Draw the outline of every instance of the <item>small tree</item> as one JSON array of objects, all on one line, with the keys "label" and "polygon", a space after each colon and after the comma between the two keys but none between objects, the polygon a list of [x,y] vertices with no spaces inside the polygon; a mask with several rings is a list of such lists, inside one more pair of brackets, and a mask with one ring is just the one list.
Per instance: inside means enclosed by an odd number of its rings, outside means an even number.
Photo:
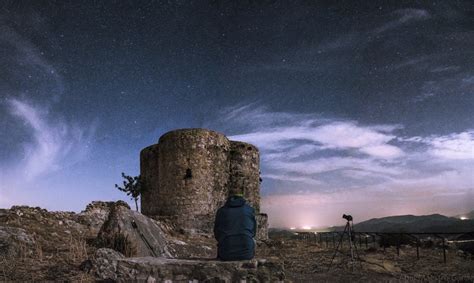
[{"label": "small tree", "polygon": [[115,187],[121,191],[126,193],[129,196],[135,201],[136,209],[137,212],[138,210],[138,199],[141,195],[145,189],[145,186],[144,186],[140,175],[134,177],[126,175],[122,171],[122,176],[125,180],[123,182],[123,187],[118,186],[120,185],[115,184]]}]

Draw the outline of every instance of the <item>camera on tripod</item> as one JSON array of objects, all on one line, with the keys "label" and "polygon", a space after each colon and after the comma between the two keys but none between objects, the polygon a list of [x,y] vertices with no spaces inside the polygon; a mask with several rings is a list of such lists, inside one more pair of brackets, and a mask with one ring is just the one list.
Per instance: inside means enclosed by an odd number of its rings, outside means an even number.
[{"label": "camera on tripod", "polygon": [[331,268],[335,257],[338,252],[342,252],[338,249],[343,246],[342,245],[344,238],[345,234],[346,235],[349,242],[351,262],[352,264],[352,270],[354,270],[354,266],[355,262],[356,259],[359,263],[360,268],[362,269],[362,267],[361,263],[357,249],[357,247],[355,244],[355,233],[353,229],[353,217],[350,215],[343,214],[342,218],[346,220],[347,220],[344,230],[340,235],[339,242],[335,250],[330,262],[328,272]]},{"label": "camera on tripod", "polygon": [[353,221],[353,217],[350,215],[343,214],[342,218],[347,220],[348,221]]}]

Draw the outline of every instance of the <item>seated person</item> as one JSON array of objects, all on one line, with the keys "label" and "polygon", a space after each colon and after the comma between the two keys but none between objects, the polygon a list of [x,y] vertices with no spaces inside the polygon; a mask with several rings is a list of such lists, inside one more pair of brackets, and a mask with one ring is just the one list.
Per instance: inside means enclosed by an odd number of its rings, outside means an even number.
[{"label": "seated person", "polygon": [[255,209],[248,205],[242,194],[232,194],[227,200],[224,206],[218,209],[215,220],[214,227],[214,235],[218,243],[218,259],[225,261],[240,260],[244,260],[253,259],[255,252],[255,244],[254,239],[256,231]]}]

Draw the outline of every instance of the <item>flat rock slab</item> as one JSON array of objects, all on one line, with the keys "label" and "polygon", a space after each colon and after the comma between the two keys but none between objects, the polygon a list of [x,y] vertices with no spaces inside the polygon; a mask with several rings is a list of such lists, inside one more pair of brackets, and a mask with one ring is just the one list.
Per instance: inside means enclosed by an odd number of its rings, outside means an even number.
[{"label": "flat rock slab", "polygon": [[208,260],[204,259],[200,260],[196,259],[191,260],[187,259],[176,259],[149,257],[140,257],[130,258],[116,257],[107,261],[110,265],[108,274],[100,274],[101,269],[97,269],[99,277],[105,279],[111,279],[120,282],[223,282],[276,282],[283,281],[285,276],[281,264],[263,259],[256,260],[223,262],[224,261]]}]

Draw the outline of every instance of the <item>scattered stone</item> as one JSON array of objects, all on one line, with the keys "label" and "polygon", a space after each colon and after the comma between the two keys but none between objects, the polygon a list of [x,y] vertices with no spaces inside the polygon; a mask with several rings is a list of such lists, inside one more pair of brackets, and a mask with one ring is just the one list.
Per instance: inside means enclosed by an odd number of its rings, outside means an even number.
[{"label": "scattered stone", "polygon": [[113,280],[117,279],[117,264],[118,260],[125,258],[124,255],[112,249],[106,248],[99,248],[95,253],[95,257],[94,266],[96,270],[96,275],[101,279],[109,279]]}]

